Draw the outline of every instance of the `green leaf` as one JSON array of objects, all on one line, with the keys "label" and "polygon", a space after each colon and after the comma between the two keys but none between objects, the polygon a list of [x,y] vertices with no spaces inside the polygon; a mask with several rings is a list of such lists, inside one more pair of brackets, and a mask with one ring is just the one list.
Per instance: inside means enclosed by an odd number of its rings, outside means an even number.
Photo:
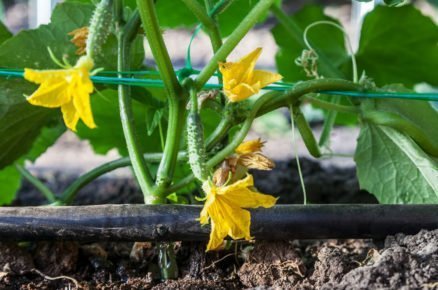
[{"label": "green leaf", "polygon": [[407,3],[407,1],[405,0],[384,0],[384,3],[389,6],[391,7],[395,7],[403,5]]},{"label": "green leaf", "polygon": [[30,151],[26,153],[22,159],[27,160],[33,162],[40,156],[50,147],[57,141],[60,136],[65,133],[66,129],[64,125],[59,122],[56,126],[44,127],[39,135],[33,143]]},{"label": "green leaf", "polygon": [[[82,139],[88,140],[97,154],[105,154],[112,149],[117,149],[122,156],[128,156],[126,144],[120,119],[120,115],[118,103],[118,95],[116,90],[106,90],[101,92],[93,94],[91,98],[91,104],[97,128],[95,129],[90,129],[83,124],[79,124],[77,135]],[[133,105],[134,117],[137,131],[143,152],[159,152],[161,149],[159,133],[156,131],[150,136],[147,135],[146,122],[147,107],[133,99]]]},{"label": "green leaf", "polygon": [[[197,19],[189,9],[182,2],[178,2],[167,0],[157,0],[156,5],[157,13],[159,18],[160,26],[166,28],[174,28],[181,27],[192,28],[200,22]],[[226,10],[218,15],[218,23],[222,37],[228,36],[237,26],[251,10],[256,5],[258,1],[248,0],[234,0],[227,8]],[[260,22],[264,21],[266,17],[263,17]],[[199,1],[203,4],[203,1]]]},{"label": "green leaf", "polygon": [[0,139],[0,169],[12,163],[29,150],[43,127],[50,122],[56,119],[56,111],[40,107],[36,107],[28,104],[22,93],[29,94],[33,91],[34,86],[22,80],[14,79],[8,79],[0,78],[0,136],[3,136]]},{"label": "green leaf", "polygon": [[377,126],[370,124],[364,124],[361,130],[356,151],[355,158],[360,186],[376,196],[380,203],[391,204],[398,204],[405,203],[409,204],[420,203],[438,203],[438,163],[422,151],[414,141],[408,137],[391,128],[382,126]]},{"label": "green leaf", "polygon": [[191,27],[197,24],[197,20],[195,16],[191,12],[182,2],[175,3],[175,1],[163,0],[158,0],[156,3],[156,10],[158,15],[160,26],[166,28],[187,27]]},{"label": "green leaf", "polygon": [[432,85],[438,85],[438,79],[436,76],[436,69],[438,66],[438,51],[437,47],[438,39],[438,28],[431,18],[425,16],[412,5],[408,5],[395,9],[382,6],[377,7],[366,16],[363,23],[359,49],[356,56],[360,72],[363,70],[380,86],[391,83],[403,83],[405,86],[412,87],[415,83],[426,82]]},{"label": "green leaf", "polygon": [[147,132],[148,136],[151,136],[158,126],[162,120],[165,110],[164,108],[160,109],[149,107],[150,108],[146,108],[146,124]]},{"label": "green leaf", "polygon": [[65,132],[65,126],[59,124],[54,127],[47,127],[43,128],[40,134],[32,145],[31,149],[23,156],[19,160],[14,162],[14,164],[8,166],[0,171],[0,205],[5,204],[10,204],[14,199],[20,187],[21,181],[21,175],[18,170],[16,170],[15,164],[23,164],[27,160],[33,162],[51,146],[55,143],[58,138]]},{"label": "green leaf", "polygon": [[376,101],[376,107],[381,111],[395,112],[413,123],[427,135],[434,144],[438,144],[438,112],[434,109],[430,103],[423,101],[404,100],[392,99],[384,99]]},{"label": "green leaf", "polygon": [[[79,27],[86,26],[93,11],[93,5],[76,3],[63,3],[56,7],[52,16],[52,22],[48,25],[44,25],[35,30],[23,31],[5,41],[0,47],[0,62],[2,67],[23,69],[28,67],[41,69],[50,68],[58,68],[50,59],[47,49],[49,46],[57,56],[67,55],[75,61],[75,47],[70,41],[69,32]],[[0,139],[0,169],[12,163],[29,150],[33,142],[43,128],[50,122],[60,122],[60,110],[32,106],[28,104],[24,96],[31,94],[38,87],[24,80],[0,78],[0,136],[6,136]],[[114,37],[106,43],[103,56],[97,66],[105,66],[111,69],[116,67],[117,51]],[[140,66],[144,56],[140,36],[136,41],[134,47],[134,54],[132,58],[135,63],[134,69]],[[28,47],[30,42],[33,47]]]},{"label": "green leaf", "polygon": [[[336,20],[325,15],[321,7],[312,5],[308,5],[290,17],[291,23],[286,29],[282,24],[277,24],[272,30],[273,35],[276,42],[279,47],[276,57],[277,69],[286,81],[298,81],[307,79],[306,75],[302,67],[296,66],[295,61],[301,54],[303,50],[308,48],[304,46],[303,37],[303,32],[308,25],[317,21],[332,21],[339,24]],[[350,59],[345,48],[343,33],[338,29],[332,26],[326,25],[320,25],[311,29],[308,33],[309,41],[320,57],[318,63],[319,72],[326,77],[345,77],[345,74],[338,69]]]},{"label": "green leaf", "polygon": [[0,44],[7,40],[8,39],[12,36],[12,34],[2,22],[0,22]]},{"label": "green leaf", "polygon": [[20,174],[17,170],[14,165],[12,165],[7,167],[0,170],[0,205],[10,204],[14,199],[18,190],[21,185],[21,178]]}]

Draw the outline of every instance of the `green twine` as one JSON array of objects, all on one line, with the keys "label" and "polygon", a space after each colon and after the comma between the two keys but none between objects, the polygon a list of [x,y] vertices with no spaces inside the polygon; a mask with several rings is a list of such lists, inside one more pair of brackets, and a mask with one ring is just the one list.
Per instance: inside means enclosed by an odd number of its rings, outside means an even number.
[{"label": "green twine", "polygon": [[[162,80],[158,79],[142,78],[138,78],[138,76],[156,76],[160,73],[156,71],[128,71],[124,72],[110,71],[103,71],[92,77],[91,78],[94,84],[117,85],[122,85],[143,87],[156,88],[164,88],[164,84]],[[390,98],[405,99],[429,101],[438,101],[438,93],[422,93],[390,92],[340,91],[319,91],[324,94],[363,98]],[[277,82],[272,85],[263,88],[264,90],[277,91],[286,91],[291,89],[294,87],[294,83],[281,82]],[[0,69],[0,77],[11,78],[24,78],[23,70],[13,69]],[[197,70],[185,68],[181,70],[177,70],[176,75],[185,74],[194,75],[200,72]],[[204,85],[204,89],[223,89],[221,84],[208,83]],[[122,77],[117,77],[117,74],[124,76]]]}]

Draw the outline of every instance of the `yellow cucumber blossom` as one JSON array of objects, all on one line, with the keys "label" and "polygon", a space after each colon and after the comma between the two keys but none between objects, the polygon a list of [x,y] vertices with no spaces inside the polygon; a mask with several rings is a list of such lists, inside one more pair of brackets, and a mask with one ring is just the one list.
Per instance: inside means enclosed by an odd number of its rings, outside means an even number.
[{"label": "yellow cucumber blossom", "polygon": [[261,151],[265,143],[266,142],[262,142],[260,138],[257,139],[246,141],[240,144],[235,150],[236,153],[241,155],[243,154],[247,154]]},{"label": "yellow cucumber blossom", "polygon": [[209,181],[204,182],[203,189],[206,194],[206,201],[200,215],[200,223],[203,225],[211,223],[211,228],[210,239],[207,247],[207,251],[220,249],[224,240],[227,235],[234,239],[243,239],[248,240],[252,239],[250,232],[251,216],[249,211],[243,208],[252,208],[263,207],[268,208],[274,206],[277,199],[269,195],[256,192],[251,189],[254,185],[253,178],[250,174],[243,179],[237,181],[231,185],[217,186]]},{"label": "yellow cucumber blossom", "polygon": [[38,89],[27,99],[30,104],[40,106],[51,108],[61,107],[61,109],[66,126],[75,132],[77,124],[80,118],[90,128],[96,128],[91,109],[90,100],[90,95],[94,89],[92,81],[90,79],[90,72],[95,64],[89,56],[83,56],[77,62],[75,66],[63,69],[53,70],[35,70],[26,68],[24,74],[25,79],[29,81],[40,85]]},{"label": "yellow cucumber blossom", "polygon": [[264,155],[259,152],[261,152],[265,142],[262,142],[260,138],[258,139],[252,140],[244,142],[237,147],[235,151],[237,155],[237,159],[236,163],[241,165],[249,169],[267,170],[271,170],[275,167],[275,163],[270,159]]},{"label": "yellow cucumber blossom", "polygon": [[236,102],[244,100],[257,93],[264,87],[279,80],[283,77],[276,73],[260,70],[254,70],[255,64],[261,53],[262,48],[258,48],[253,51],[236,62],[231,62],[219,63],[219,69],[223,76],[224,92],[225,94],[231,102]]}]

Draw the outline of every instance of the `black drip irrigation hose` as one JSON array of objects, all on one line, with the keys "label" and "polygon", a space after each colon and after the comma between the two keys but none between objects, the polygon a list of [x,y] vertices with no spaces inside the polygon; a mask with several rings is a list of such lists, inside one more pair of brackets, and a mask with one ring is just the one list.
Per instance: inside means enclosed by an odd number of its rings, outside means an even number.
[{"label": "black drip irrigation hose", "polygon": [[[201,227],[197,219],[202,208],[197,206],[163,205],[97,205],[99,206],[33,207],[0,207],[0,240],[50,240],[55,239],[85,241],[197,241],[208,240],[210,227]],[[346,238],[380,238],[397,233],[414,234],[422,229],[431,230],[438,228],[438,205],[280,205],[273,208],[251,210],[252,216],[251,233],[256,239],[271,240]]]}]

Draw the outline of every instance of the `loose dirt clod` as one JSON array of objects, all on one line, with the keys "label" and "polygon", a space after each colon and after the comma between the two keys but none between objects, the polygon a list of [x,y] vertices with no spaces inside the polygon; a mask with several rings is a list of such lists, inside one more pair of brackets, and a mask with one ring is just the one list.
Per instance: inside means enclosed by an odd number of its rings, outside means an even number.
[{"label": "loose dirt clod", "polygon": [[387,237],[385,241],[385,249],[382,250],[379,257],[367,265],[355,269],[346,274],[339,283],[326,285],[325,289],[422,289],[427,288],[427,285],[432,285],[438,281],[438,230],[433,231],[422,231],[416,235],[412,236],[406,236],[402,234]]}]

